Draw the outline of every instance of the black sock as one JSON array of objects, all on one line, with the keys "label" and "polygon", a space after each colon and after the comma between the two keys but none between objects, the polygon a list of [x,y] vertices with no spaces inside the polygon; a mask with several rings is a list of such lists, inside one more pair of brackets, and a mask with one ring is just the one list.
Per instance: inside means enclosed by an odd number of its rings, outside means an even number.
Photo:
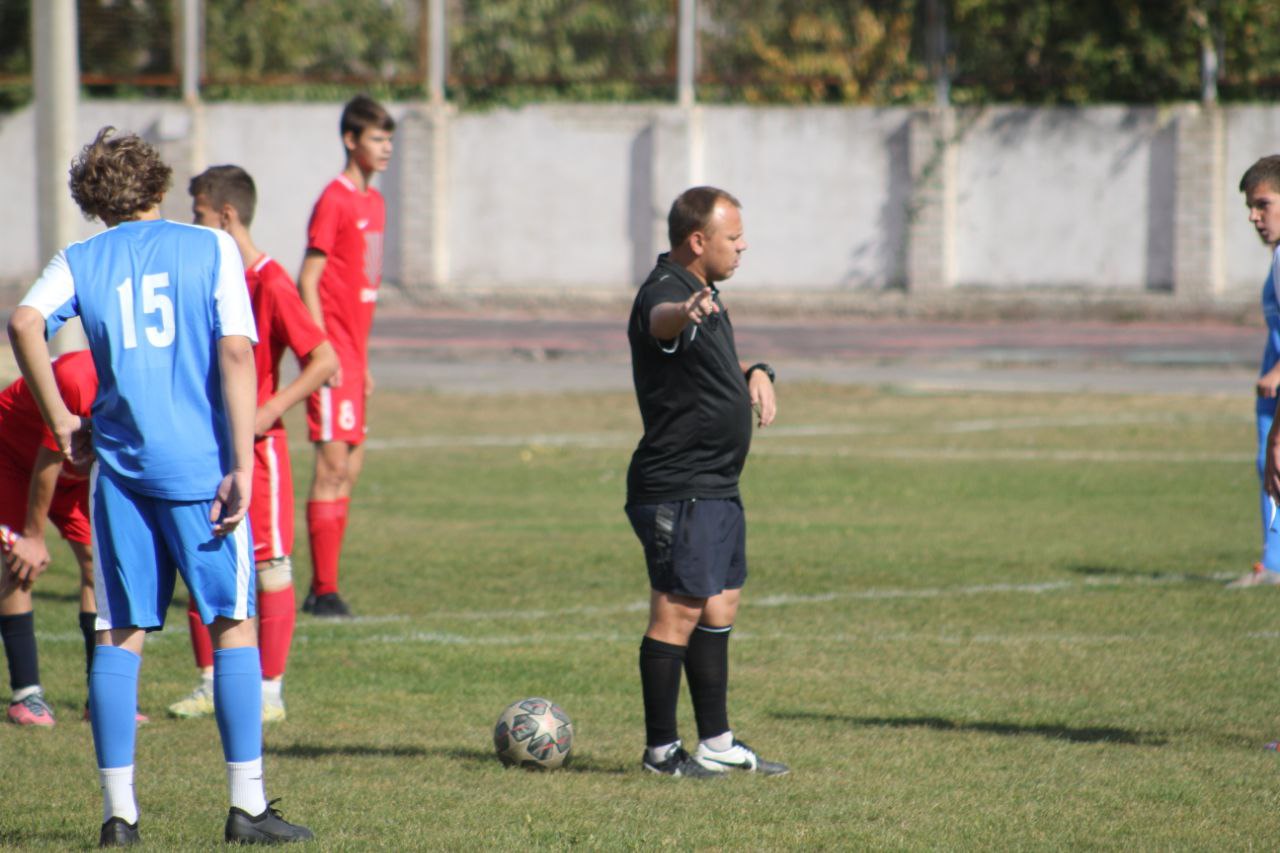
[{"label": "black sock", "polygon": [[639,661],[645,714],[646,742],[647,746],[660,746],[675,742],[678,738],[676,711],[680,686],[681,672],[687,648],[658,641],[645,636],[640,647]]},{"label": "black sock", "polygon": [[728,643],[732,626],[712,627],[699,624],[691,635],[684,664],[687,676],[700,740],[705,740],[730,731],[727,713]]},{"label": "black sock", "polygon": [[15,691],[39,684],[38,660],[34,627],[34,613],[30,611],[20,614],[0,617],[0,637],[3,641],[9,668],[11,688]]},{"label": "black sock", "polygon": [[79,624],[84,643],[86,681],[90,674],[96,641],[96,612],[79,612]]}]

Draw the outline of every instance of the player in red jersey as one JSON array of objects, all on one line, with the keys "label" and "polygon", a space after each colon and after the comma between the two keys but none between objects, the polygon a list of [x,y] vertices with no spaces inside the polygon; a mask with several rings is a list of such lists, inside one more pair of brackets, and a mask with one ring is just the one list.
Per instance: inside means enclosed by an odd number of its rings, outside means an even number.
[{"label": "player in red jersey", "polygon": [[[253,537],[258,594],[259,642],[263,675],[263,722],[285,720],[282,686],[295,623],[295,600],[290,557],[294,538],[293,486],[287,436],[281,417],[290,408],[307,397],[333,375],[338,366],[334,350],[303,304],[286,270],[255,246],[249,230],[256,206],[256,188],[250,175],[239,166],[214,166],[190,180],[195,224],[224,230],[234,239],[242,258],[259,338],[254,350],[258,387],[254,453],[254,478],[249,513]],[[189,696],[168,707],[171,716],[189,718],[213,713],[213,648],[208,628],[191,602],[188,615],[193,647],[202,682]],[[303,368],[289,385],[280,385],[280,361],[286,349],[293,351]]]},{"label": "player in red jersey", "polygon": [[302,609],[319,617],[340,617],[352,615],[338,592],[339,559],[348,516],[350,497],[362,469],[366,419],[366,401],[374,386],[368,367],[367,344],[380,284],[386,208],[381,194],[370,185],[374,176],[388,167],[392,151],[393,119],[383,107],[363,94],[346,103],[339,126],[347,160],[343,172],[328,184],[314,207],[308,228],[308,246],[299,278],[301,296],[313,318],[327,332],[339,359],[339,371],[309,399],[307,409],[310,437],[316,449],[314,474],[307,505],[307,519],[313,566],[311,587]]},{"label": "player in red jersey", "polygon": [[[7,558],[7,570],[0,574],[0,635],[3,639],[13,693],[6,717],[19,725],[54,726],[53,712],[45,701],[39,677],[31,586],[52,560],[44,539],[46,523],[50,519],[68,543],[80,568],[80,628],[85,641],[86,673],[94,651],[96,610],[88,503],[88,482],[84,471],[77,471],[63,465],[63,454],[46,426],[25,381],[20,379],[0,392],[0,521],[22,535]],[[74,414],[87,418],[98,387],[97,373],[88,350],[64,354],[52,363],[60,395]]]}]

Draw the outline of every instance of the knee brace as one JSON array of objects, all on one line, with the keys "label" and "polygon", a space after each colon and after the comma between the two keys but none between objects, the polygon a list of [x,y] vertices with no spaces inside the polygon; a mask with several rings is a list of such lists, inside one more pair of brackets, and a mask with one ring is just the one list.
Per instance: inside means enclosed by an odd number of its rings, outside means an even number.
[{"label": "knee brace", "polygon": [[292,585],[292,568],[290,555],[257,562],[257,581],[258,589],[263,592],[274,592],[286,589]]}]

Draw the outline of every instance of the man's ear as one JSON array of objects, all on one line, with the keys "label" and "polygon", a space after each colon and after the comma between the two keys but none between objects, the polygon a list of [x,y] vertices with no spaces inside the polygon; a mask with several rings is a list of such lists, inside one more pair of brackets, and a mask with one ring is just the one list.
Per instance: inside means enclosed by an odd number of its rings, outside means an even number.
[{"label": "man's ear", "polygon": [[695,255],[700,256],[703,254],[705,247],[705,235],[700,231],[695,231],[690,234],[689,240],[689,244]]},{"label": "man's ear", "polygon": [[238,213],[231,203],[224,203],[219,213],[221,220],[221,224],[224,230],[233,223],[239,223],[239,218]]},{"label": "man's ear", "polygon": [[358,143],[358,137],[356,133],[351,131],[346,131],[342,136],[343,145],[348,152],[354,152]]}]

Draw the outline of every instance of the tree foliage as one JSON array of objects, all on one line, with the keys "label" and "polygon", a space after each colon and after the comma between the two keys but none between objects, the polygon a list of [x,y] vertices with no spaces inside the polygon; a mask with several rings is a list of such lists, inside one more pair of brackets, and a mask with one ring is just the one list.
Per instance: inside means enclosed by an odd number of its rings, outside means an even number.
[{"label": "tree foliage", "polygon": [[[1220,55],[1220,93],[1224,100],[1264,100],[1280,92],[1280,5],[1262,0],[940,0],[948,31],[947,67],[955,103],[1157,103],[1198,98],[1203,48],[1211,47]],[[698,98],[707,102],[896,104],[928,102],[933,96],[924,12],[929,0],[699,0]],[[463,106],[548,100],[670,100],[674,95],[678,0],[447,0],[449,97]],[[426,0],[204,0],[206,98],[339,97],[354,89],[368,89],[393,97],[421,97],[426,60],[420,35]],[[173,94],[176,75],[174,0],[79,0],[82,71],[105,84],[100,94],[136,90]],[[22,76],[30,71],[29,26],[32,0],[0,0],[0,106],[29,89]]]}]

